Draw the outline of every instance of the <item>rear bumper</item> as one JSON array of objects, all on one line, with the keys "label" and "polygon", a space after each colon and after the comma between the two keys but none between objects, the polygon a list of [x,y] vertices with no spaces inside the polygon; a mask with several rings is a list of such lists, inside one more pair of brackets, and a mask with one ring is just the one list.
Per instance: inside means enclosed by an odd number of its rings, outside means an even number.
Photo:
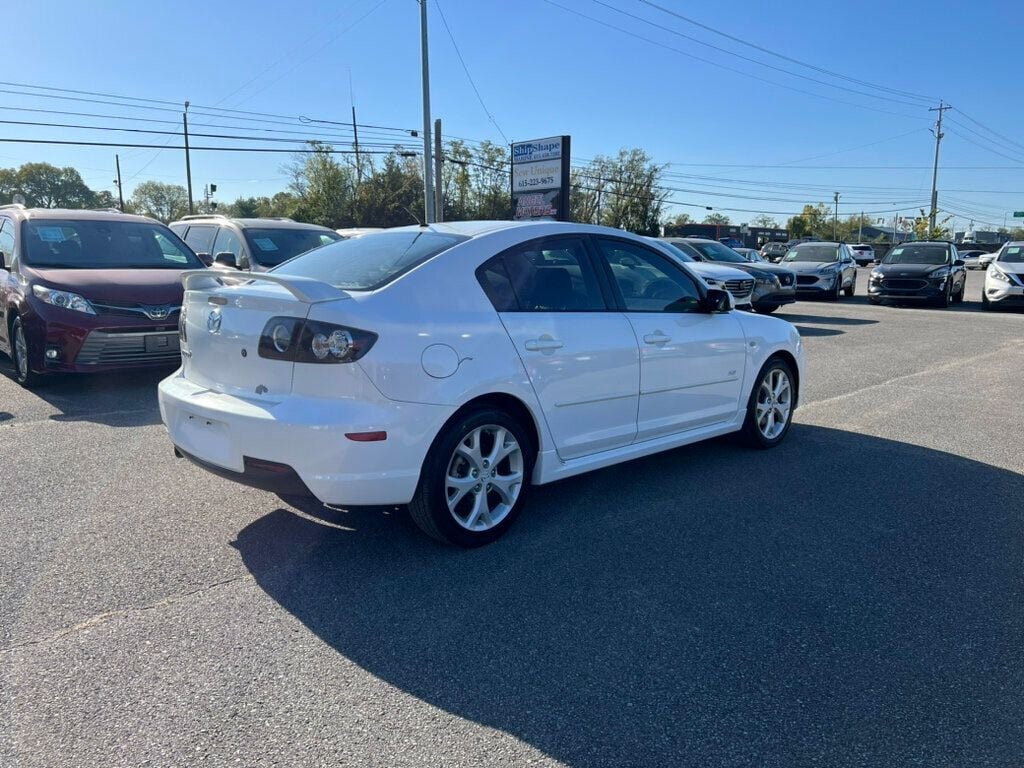
[{"label": "rear bumper", "polygon": [[[238,482],[284,493],[310,494],[324,503],[347,505],[393,505],[409,503],[415,493],[423,461],[436,434],[455,408],[447,406],[415,404],[386,400],[328,399],[291,395],[277,401],[251,399],[213,391],[190,382],[179,371],[159,384],[158,393],[161,416],[176,449],[202,467]],[[386,432],[387,439],[373,442],[356,442],[345,435],[362,432]],[[285,467],[268,470],[268,464]]]}]

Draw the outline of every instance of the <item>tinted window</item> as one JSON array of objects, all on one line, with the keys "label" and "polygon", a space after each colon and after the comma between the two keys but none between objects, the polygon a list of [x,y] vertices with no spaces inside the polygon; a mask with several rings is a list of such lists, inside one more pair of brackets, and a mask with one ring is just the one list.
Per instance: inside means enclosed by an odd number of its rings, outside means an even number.
[{"label": "tinted window", "polygon": [[210,225],[191,225],[184,239],[185,243],[191,247],[197,253],[204,253],[213,254],[213,242],[217,227]]},{"label": "tinted window", "polygon": [[310,277],[349,290],[375,290],[455,245],[468,239],[464,236],[417,229],[376,233],[361,237],[337,241],[304,254],[275,269],[274,273]]},{"label": "tinted window", "polygon": [[583,241],[575,239],[560,239],[551,241],[534,241],[505,252],[502,256],[506,272],[516,296],[521,311],[593,311],[606,309],[596,276],[589,262]]},{"label": "tinted window", "polygon": [[706,241],[694,240],[687,243],[702,255],[706,260],[733,263],[746,263],[745,259],[730,248],[718,242],[712,241]]},{"label": "tinted window", "polygon": [[477,278],[496,311],[502,312],[518,310],[518,305],[511,281],[505,268],[503,257],[499,255],[489,260],[479,267],[476,272]]},{"label": "tinted window", "polygon": [[599,239],[598,244],[602,256],[610,268],[627,310],[641,312],[692,312],[701,310],[700,294],[694,282],[683,272],[672,264],[668,258],[635,244],[622,241]]},{"label": "tinted window", "polygon": [[682,250],[677,244],[665,241],[661,241],[662,245],[669,250],[681,261],[690,263],[694,263],[696,261],[691,256]]},{"label": "tinted window", "polygon": [[911,264],[940,265],[949,263],[949,246],[937,244],[922,244],[920,245],[905,245],[897,247],[888,253],[882,261],[883,264]]},{"label": "tinted window", "polygon": [[245,228],[244,233],[249,246],[249,251],[255,261],[264,266],[276,266],[298,255],[318,247],[341,240],[341,236],[332,231],[311,228],[307,229],[295,227],[289,228]]},{"label": "tinted window", "polygon": [[13,223],[7,219],[0,219],[0,251],[5,255],[5,267],[9,268],[13,254],[14,244]]},{"label": "tinted window", "polygon": [[193,254],[181,247],[162,225],[143,222],[116,220],[66,220],[45,219],[27,221],[24,226],[24,256],[26,265],[44,268],[95,269],[161,268],[176,269],[200,268],[204,266]]},{"label": "tinted window", "polygon": [[212,253],[215,256],[220,253],[228,252],[234,256],[236,266],[247,266],[240,263],[241,249],[241,240],[229,227],[221,227],[218,231]]}]

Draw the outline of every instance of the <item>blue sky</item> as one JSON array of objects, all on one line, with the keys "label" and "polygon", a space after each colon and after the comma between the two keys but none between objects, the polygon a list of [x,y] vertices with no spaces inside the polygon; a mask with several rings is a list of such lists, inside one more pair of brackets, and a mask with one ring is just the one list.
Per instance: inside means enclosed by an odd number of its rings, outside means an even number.
[{"label": "blue sky", "polygon": [[[651,2],[749,43],[859,81],[845,80],[775,57],[687,22],[640,0],[430,0],[432,107],[448,135],[499,141],[571,133],[576,161],[638,145],[660,162],[670,163],[671,198],[695,206],[677,208],[699,218],[708,204],[740,223],[765,210],[781,221],[808,202],[831,200],[832,189],[841,192],[840,213],[911,211],[928,203],[934,146],[925,96],[954,104],[942,149],[940,208],[956,213],[958,229],[970,218],[1002,225],[1004,213],[1024,209],[1024,103],[1020,98],[1019,41],[1024,24],[1019,2],[866,1],[855,3],[655,0]],[[414,0],[319,0],[155,3],[52,1],[14,4],[5,11],[4,81],[289,116],[348,121],[353,93],[360,123],[413,129],[421,124],[418,6]],[[92,187],[112,189],[114,153],[120,151],[126,190],[148,178],[184,184],[182,152],[0,143],[0,165],[36,160],[78,167]],[[169,112],[32,96],[19,86],[0,85],[0,108],[0,120],[70,123],[173,130],[175,125],[33,112],[41,109],[176,121],[174,106],[153,103]],[[217,182],[221,200],[283,189],[286,155],[194,152],[192,182],[198,197],[205,182]],[[175,137],[0,124],[0,137],[165,143]],[[230,128],[192,128],[197,132],[251,134],[261,129],[306,130],[248,115],[194,116],[191,121]],[[438,13],[441,8],[493,122],[474,94]],[[360,141],[392,142],[400,133],[365,129]],[[218,139],[192,139],[194,144],[229,144]]]}]

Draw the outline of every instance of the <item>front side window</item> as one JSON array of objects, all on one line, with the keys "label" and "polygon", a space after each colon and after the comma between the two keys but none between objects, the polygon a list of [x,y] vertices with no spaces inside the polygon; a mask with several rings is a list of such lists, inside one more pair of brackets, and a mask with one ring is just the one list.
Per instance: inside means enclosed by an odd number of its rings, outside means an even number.
[{"label": "front side window", "polygon": [[606,308],[597,278],[589,261],[584,243],[581,239],[569,238],[565,239],[535,241],[518,246],[500,255],[520,311],[546,312],[600,311]]},{"label": "front side window", "polygon": [[172,269],[203,268],[203,264],[190,252],[179,244],[161,225],[144,222],[113,220],[69,220],[44,219],[27,221],[23,226],[25,265],[38,268],[84,269],[146,269],[163,268]]},{"label": "front side window", "polygon": [[288,227],[290,228],[268,228],[245,228],[244,233],[253,259],[262,266],[271,267],[279,265],[292,258],[315,248],[341,240],[341,236],[332,231],[313,228]]},{"label": "front side window", "polygon": [[926,244],[916,245],[912,244],[897,247],[888,253],[881,262],[885,264],[907,264],[940,265],[950,263],[948,246],[936,244]]},{"label": "front side window", "polygon": [[695,283],[687,275],[672,264],[668,258],[633,243],[617,240],[597,239],[598,247],[602,257],[611,270],[627,311],[638,312],[701,312],[701,296]]},{"label": "front side window", "polygon": [[223,253],[231,253],[234,257],[236,266],[245,266],[240,263],[242,248],[240,239],[229,227],[221,227],[218,232],[216,238],[213,251],[214,256]]},{"label": "front side window", "polygon": [[202,253],[213,254],[213,243],[214,237],[217,231],[217,227],[210,225],[191,225],[183,239],[196,253]]},{"label": "front side window", "polygon": [[301,255],[274,269],[275,274],[308,277],[328,283],[344,290],[367,291],[379,288],[452,247],[468,239],[464,236],[416,229],[375,233],[367,236],[348,239],[341,239]]}]

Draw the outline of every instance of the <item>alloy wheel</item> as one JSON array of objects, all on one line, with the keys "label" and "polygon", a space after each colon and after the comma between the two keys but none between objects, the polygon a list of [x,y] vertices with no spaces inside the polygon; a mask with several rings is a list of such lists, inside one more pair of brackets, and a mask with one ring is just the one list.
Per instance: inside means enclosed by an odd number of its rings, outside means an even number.
[{"label": "alloy wheel", "polygon": [[14,326],[14,360],[20,380],[25,380],[28,376],[29,371],[28,366],[28,349],[23,329],[20,322],[16,322]]},{"label": "alloy wheel", "polygon": [[524,477],[524,454],[521,446],[511,431],[498,425],[484,425],[473,429],[460,440],[452,454],[445,477],[446,498],[449,511],[457,523],[468,530],[479,532],[490,530],[501,523],[514,507],[523,487]]},{"label": "alloy wheel", "polygon": [[755,419],[759,432],[769,440],[775,440],[785,429],[789,420],[792,404],[792,387],[789,377],[785,371],[779,368],[772,368],[766,374],[759,387],[755,407]]}]

